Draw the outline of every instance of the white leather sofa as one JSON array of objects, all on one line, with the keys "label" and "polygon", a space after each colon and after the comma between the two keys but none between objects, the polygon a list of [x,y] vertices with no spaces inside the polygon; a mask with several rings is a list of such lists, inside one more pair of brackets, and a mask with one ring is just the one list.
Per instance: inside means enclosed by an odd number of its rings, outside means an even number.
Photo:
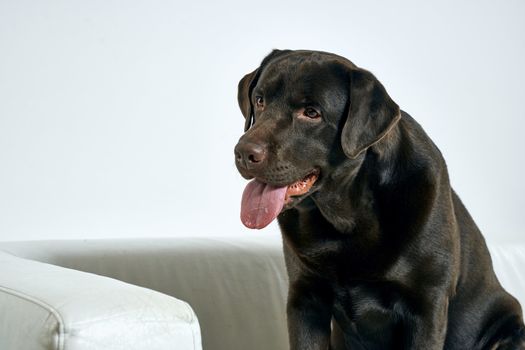
[{"label": "white leather sofa", "polygon": [[[221,238],[198,238],[0,242],[0,349],[5,350],[121,350],[203,349],[208,350],[287,350],[285,311],[287,284],[280,238],[270,235],[265,237]],[[490,246],[496,271],[503,285],[525,305],[525,245]]]}]

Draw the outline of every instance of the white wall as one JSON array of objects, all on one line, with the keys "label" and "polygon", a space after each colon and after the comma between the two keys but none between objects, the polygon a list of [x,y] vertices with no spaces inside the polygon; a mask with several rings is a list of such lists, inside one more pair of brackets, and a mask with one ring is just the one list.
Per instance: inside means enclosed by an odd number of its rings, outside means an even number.
[{"label": "white wall", "polygon": [[[238,221],[240,198],[245,182],[237,173],[233,161],[233,148],[244,126],[236,101],[236,84],[243,74],[255,68],[271,48],[307,48],[335,52],[374,72],[397,102],[423,125],[447,158],[453,184],[489,240],[524,240],[523,211],[525,207],[524,164],[525,88],[525,1],[510,1],[335,1],[225,1],[193,2],[125,0],[49,1],[0,0],[0,240],[213,234],[252,234]],[[274,225],[261,234],[275,234],[278,228]]]}]

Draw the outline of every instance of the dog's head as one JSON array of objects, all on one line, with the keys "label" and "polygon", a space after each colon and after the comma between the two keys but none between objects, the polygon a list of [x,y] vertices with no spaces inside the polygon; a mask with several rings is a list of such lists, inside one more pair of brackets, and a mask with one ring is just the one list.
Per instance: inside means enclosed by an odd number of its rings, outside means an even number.
[{"label": "dog's head", "polygon": [[238,85],[238,102],[245,119],[245,131],[235,148],[236,166],[243,177],[254,180],[250,182],[243,193],[241,215],[242,222],[249,228],[262,228],[269,224],[280,212],[296,205],[303,199],[318,190],[322,190],[323,180],[343,161],[354,160],[358,162],[370,147],[379,142],[400,119],[399,107],[393,102],[377,79],[369,72],[359,68],[346,59],[330,53],[306,51],[275,50],[262,61],[259,68],[243,77]]}]

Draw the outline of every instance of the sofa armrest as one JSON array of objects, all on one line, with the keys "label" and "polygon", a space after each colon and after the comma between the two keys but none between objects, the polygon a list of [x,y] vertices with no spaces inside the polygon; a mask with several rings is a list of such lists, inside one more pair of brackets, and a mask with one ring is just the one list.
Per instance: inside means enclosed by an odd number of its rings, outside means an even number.
[{"label": "sofa armrest", "polygon": [[187,301],[196,313],[201,327],[202,346],[207,350],[282,350],[288,348],[288,339],[285,307],[288,288],[281,235],[252,234],[245,237],[191,237],[48,241],[0,242],[0,250],[25,258],[108,277],[153,290]]},{"label": "sofa armrest", "polygon": [[164,294],[109,278],[21,258],[0,251],[0,349],[7,350],[29,349],[34,350],[93,350],[97,349],[114,350],[143,350],[186,349],[197,350],[201,349],[200,329],[196,316],[188,304]]}]

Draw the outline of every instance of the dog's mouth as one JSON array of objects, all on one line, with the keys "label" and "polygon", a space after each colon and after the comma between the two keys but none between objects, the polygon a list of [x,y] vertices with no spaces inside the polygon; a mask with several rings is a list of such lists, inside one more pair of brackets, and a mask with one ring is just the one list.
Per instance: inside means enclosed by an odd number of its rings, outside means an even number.
[{"label": "dog's mouth", "polygon": [[279,214],[285,205],[291,204],[295,198],[302,197],[308,194],[319,177],[319,169],[314,169],[301,179],[291,184],[283,186],[276,186],[262,182],[256,179],[249,182],[244,191],[242,196],[241,209],[241,220],[246,227],[254,229],[262,229],[272,222]]},{"label": "dog's mouth", "polygon": [[296,197],[301,196],[309,192],[312,187],[317,180],[319,176],[319,170],[314,170],[302,179],[295,182],[287,186],[285,197],[284,204],[288,204],[293,201],[292,197]]}]

